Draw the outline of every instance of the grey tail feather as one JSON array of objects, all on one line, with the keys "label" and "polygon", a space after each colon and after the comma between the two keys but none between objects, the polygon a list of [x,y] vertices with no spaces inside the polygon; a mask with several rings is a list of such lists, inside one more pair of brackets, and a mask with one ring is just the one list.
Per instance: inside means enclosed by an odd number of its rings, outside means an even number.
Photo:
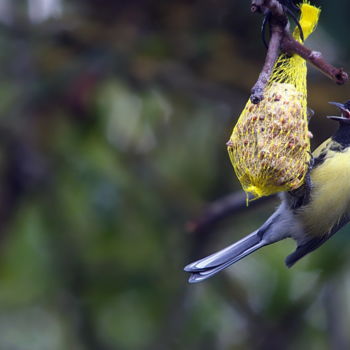
[{"label": "grey tail feather", "polygon": [[185,271],[191,273],[189,280],[190,283],[194,283],[202,281],[213,276],[222,270],[233,264],[262,247],[268,244],[261,236],[261,232],[257,230],[239,241],[227,247],[222,250],[207,257],[199,260],[188,265],[184,268]]}]

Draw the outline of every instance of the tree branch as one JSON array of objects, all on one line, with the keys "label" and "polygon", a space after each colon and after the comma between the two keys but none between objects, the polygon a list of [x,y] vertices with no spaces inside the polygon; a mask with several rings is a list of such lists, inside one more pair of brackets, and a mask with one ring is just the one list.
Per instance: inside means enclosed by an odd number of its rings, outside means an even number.
[{"label": "tree branch", "polygon": [[269,11],[273,17],[277,20],[281,21],[282,22],[288,22],[287,18],[285,15],[283,7],[279,1],[275,0],[252,0],[251,10],[254,14],[256,12],[265,14]]},{"label": "tree branch", "polygon": [[344,84],[348,79],[348,74],[341,68],[336,68],[325,60],[320,52],[310,50],[301,43],[294,39],[289,30],[289,25],[288,18],[281,3],[277,0],[252,0],[251,11],[264,14],[269,16],[269,20],[271,31],[271,36],[267,53],[264,66],[257,81],[252,89],[250,98],[252,103],[257,104],[263,99],[263,92],[271,76],[274,65],[278,57],[280,50],[290,55],[297,54],[318,68],[323,73],[338,84]]},{"label": "tree branch", "polygon": [[313,51],[294,39],[290,33],[286,33],[283,38],[281,45],[281,49],[285,52],[289,54],[297,54],[306,60],[311,63],[327,76],[333,80],[338,84],[344,84],[348,79],[348,74],[341,68],[337,68],[332,65],[326,61],[322,56],[321,52]]},{"label": "tree branch", "polygon": [[[191,233],[199,234],[211,230],[218,222],[227,217],[235,214],[247,208],[246,201],[246,195],[243,191],[239,191],[230,194],[224,197],[220,198],[212,203],[196,218],[189,222],[186,226],[187,230]],[[251,202],[249,208],[258,206],[263,204],[267,202],[276,197],[277,196],[271,196],[267,197],[262,197],[258,199]]]},{"label": "tree branch", "polygon": [[253,87],[251,91],[251,95],[250,99],[253,104],[258,104],[264,98],[263,94],[266,86],[271,76],[273,68],[278,57],[281,44],[281,41],[283,37],[283,32],[279,26],[273,25],[271,28],[271,36],[267,53],[263,69],[262,70],[257,81]]}]

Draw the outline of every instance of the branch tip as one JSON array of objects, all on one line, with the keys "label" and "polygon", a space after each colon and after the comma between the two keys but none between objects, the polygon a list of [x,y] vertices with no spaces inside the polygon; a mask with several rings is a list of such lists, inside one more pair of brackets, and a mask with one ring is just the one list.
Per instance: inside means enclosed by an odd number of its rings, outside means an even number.
[{"label": "branch tip", "polygon": [[250,99],[252,103],[257,104],[263,99],[263,93],[267,83],[271,76],[273,67],[281,51],[291,55],[296,54],[311,63],[327,76],[340,86],[349,80],[348,74],[341,68],[336,68],[325,60],[320,51],[311,50],[295,39],[289,31],[289,25],[288,18],[282,5],[278,0],[252,0],[251,7],[251,12],[259,12],[269,16],[269,21],[271,32],[270,40],[265,60],[264,66],[257,81],[252,89]]}]

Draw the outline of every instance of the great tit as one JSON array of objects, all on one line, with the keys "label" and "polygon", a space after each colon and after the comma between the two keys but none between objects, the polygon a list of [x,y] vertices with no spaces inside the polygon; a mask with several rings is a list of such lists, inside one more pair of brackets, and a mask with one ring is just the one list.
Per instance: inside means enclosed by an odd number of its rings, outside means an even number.
[{"label": "great tit", "polygon": [[293,238],[297,244],[296,250],[286,258],[285,262],[288,267],[292,266],[300,259],[320,246],[350,221],[350,100],[344,103],[329,102],[341,109],[341,115],[327,117],[338,122],[339,127],[333,136],[320,145],[313,153],[312,162],[309,173],[303,185],[295,191],[280,193],[281,203],[277,209],[261,227],[244,238],[220,251],[186,266],[184,270],[190,273],[189,283],[194,283],[202,281],[212,276],[262,247],[287,238]]}]

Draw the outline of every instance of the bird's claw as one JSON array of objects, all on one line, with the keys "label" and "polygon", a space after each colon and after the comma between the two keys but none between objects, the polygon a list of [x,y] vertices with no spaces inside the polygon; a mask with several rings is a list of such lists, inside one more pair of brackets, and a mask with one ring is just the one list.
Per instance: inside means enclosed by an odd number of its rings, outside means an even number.
[{"label": "bird's claw", "polygon": [[310,160],[306,163],[308,166],[308,172],[307,170],[308,174],[312,169],[315,163],[315,159],[312,154],[313,153],[309,151],[307,152],[310,156]]}]

